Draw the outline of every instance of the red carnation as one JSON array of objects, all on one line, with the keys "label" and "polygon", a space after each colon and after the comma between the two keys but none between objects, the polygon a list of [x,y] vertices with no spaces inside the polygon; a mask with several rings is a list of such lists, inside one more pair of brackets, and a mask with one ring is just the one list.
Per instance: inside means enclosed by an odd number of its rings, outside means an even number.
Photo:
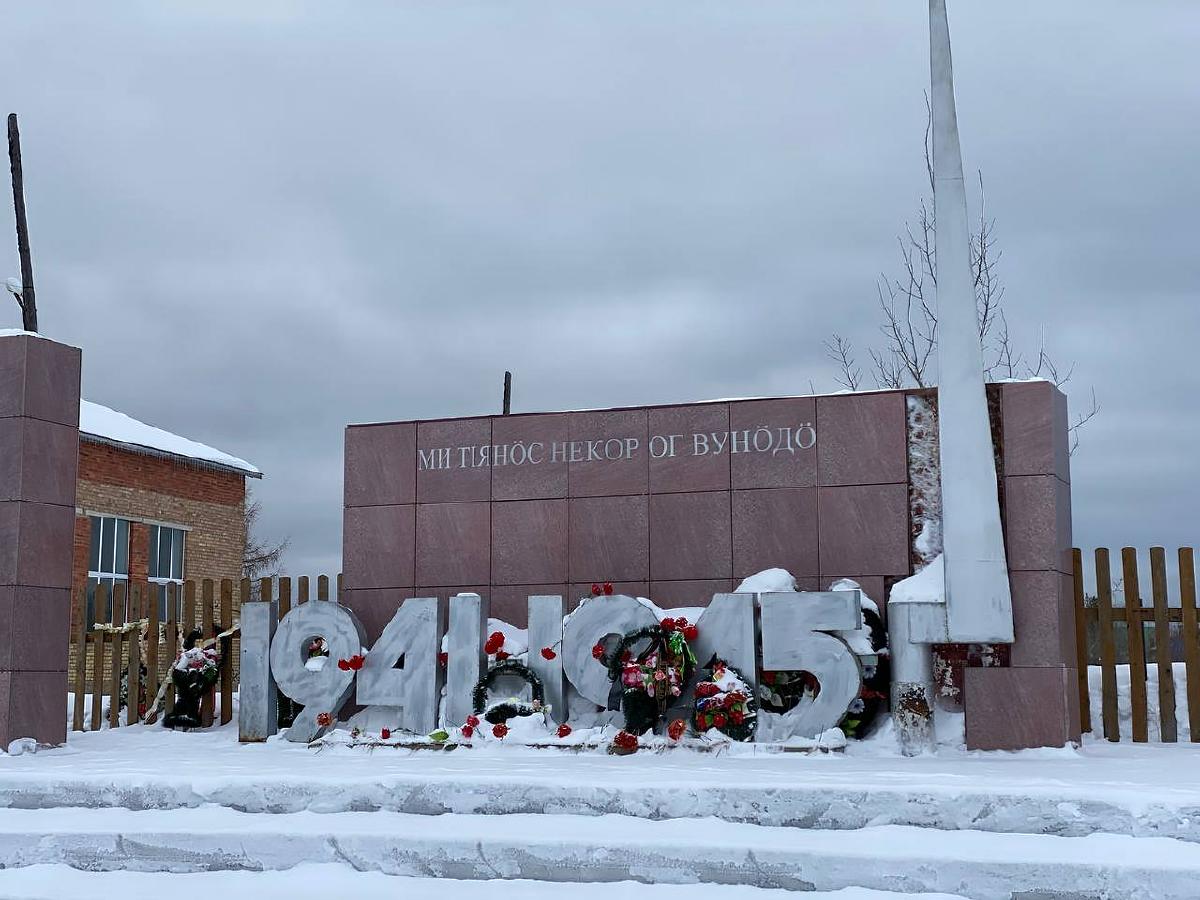
[{"label": "red carnation", "polygon": [[605,654],[605,649],[601,643],[597,643],[592,649],[593,658],[597,660],[602,660]]},{"label": "red carnation", "polygon": [[438,659],[439,665],[445,667],[448,663],[448,652],[442,652],[438,654]]},{"label": "red carnation", "polygon": [[365,660],[361,654],[355,654],[348,660],[349,668],[356,671],[360,670],[363,666]]},{"label": "red carnation", "polygon": [[591,586],[591,592],[593,596],[599,596],[603,591],[601,585],[597,583],[593,583]]},{"label": "red carnation", "polygon": [[670,618],[665,618],[661,620],[660,625],[661,629],[666,632],[671,632],[675,630],[675,622]]},{"label": "red carnation", "polygon": [[463,737],[469,739],[473,736],[474,727],[468,724],[463,726],[460,730]]},{"label": "red carnation", "polygon": [[615,737],[613,741],[613,746],[619,750],[626,752],[633,752],[637,750],[638,746],[638,740],[637,736],[627,731],[621,730]]},{"label": "red carnation", "polygon": [[603,586],[603,593],[606,595],[611,595],[615,592],[611,582],[605,582]]},{"label": "red carnation", "polygon": [[698,637],[698,628],[694,625],[689,624],[683,627],[683,634],[686,640],[690,642],[695,641]]},{"label": "red carnation", "polygon": [[727,719],[724,713],[718,712],[713,717],[713,725],[719,729],[725,727],[727,723]]},{"label": "red carnation", "polygon": [[570,735],[572,731],[571,725],[564,723],[557,728],[557,736],[560,738],[564,738]]},{"label": "red carnation", "polygon": [[316,724],[320,727],[327,727],[332,724],[332,715],[328,712],[321,712],[316,717]]},{"label": "red carnation", "polygon": [[557,655],[553,649],[549,647],[543,647],[540,652],[543,658],[548,661],[555,659]]},{"label": "red carnation", "polygon": [[680,629],[684,628],[689,624],[687,618],[680,616],[675,621],[676,626]]},{"label": "red carnation", "polygon": [[496,660],[499,661],[507,659],[511,656],[508,652],[501,650],[497,650],[495,653]]},{"label": "red carnation", "polygon": [[502,740],[507,734],[509,730],[507,725],[503,723],[499,723],[493,727],[492,732],[495,737]]},{"label": "red carnation", "polygon": [[348,661],[344,659],[338,659],[337,664],[338,668],[343,671],[350,671],[350,665]]},{"label": "red carnation", "polygon": [[729,713],[731,722],[735,725],[742,725],[744,721],[745,717],[744,713],[739,710],[733,710]]},{"label": "red carnation", "polygon": [[671,740],[676,741],[680,739],[686,730],[686,722],[682,719],[675,719],[668,725],[668,735]]},{"label": "red carnation", "polygon": [[390,739],[391,735],[390,729],[386,728],[382,728],[380,734],[382,740],[386,740]]},{"label": "red carnation", "polygon": [[486,654],[491,655],[496,654],[505,643],[505,638],[502,632],[497,631],[491,634],[487,640],[484,648]]},{"label": "red carnation", "polygon": [[466,720],[466,724],[471,727],[477,727],[480,723],[479,719],[474,715],[469,715]]}]

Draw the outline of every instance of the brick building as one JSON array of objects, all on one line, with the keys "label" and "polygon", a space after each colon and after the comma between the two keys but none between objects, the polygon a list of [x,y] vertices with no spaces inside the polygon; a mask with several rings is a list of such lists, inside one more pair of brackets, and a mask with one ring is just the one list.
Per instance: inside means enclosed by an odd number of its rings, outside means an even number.
[{"label": "brick building", "polygon": [[95,608],[95,587],[103,581],[110,589],[118,582],[148,582],[158,585],[161,617],[166,615],[166,585],[189,579],[240,578],[246,540],[245,525],[246,478],[261,478],[259,470],[245,460],[154,427],[97,404],[81,401],[79,454],[72,584],[75,593],[87,587],[89,621],[108,619],[108,610]]}]

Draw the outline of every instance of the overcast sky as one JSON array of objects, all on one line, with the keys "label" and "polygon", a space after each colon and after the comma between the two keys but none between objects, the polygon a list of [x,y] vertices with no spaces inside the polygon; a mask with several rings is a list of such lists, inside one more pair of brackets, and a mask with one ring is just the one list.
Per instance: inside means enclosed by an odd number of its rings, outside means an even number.
[{"label": "overcast sky", "polygon": [[[515,411],[836,390],[821,340],[839,330],[863,348],[878,341],[874,278],[897,267],[896,236],[926,190],[921,151],[928,69],[927,7],[923,0],[566,2],[148,2],[12,3],[1,16],[0,106],[20,114],[42,332],[84,348],[84,396],[251,460],[268,474],[255,488],[269,536],[290,536],[289,573],[339,569],[343,425],[352,422],[496,412],[504,368],[515,371]],[[955,3],[950,8],[965,166],[983,171],[1000,247],[1009,321],[1020,343],[1034,349],[1041,331],[1056,358],[1077,364],[1068,390],[1074,407],[1088,406],[1093,386],[1103,407],[1072,462],[1076,540],[1084,546],[1198,542],[1200,270],[1200,5],[1193,0]],[[0,275],[18,273],[14,239],[0,240]],[[16,304],[0,308],[0,328],[20,325]],[[7,197],[0,237],[13,233]]]}]

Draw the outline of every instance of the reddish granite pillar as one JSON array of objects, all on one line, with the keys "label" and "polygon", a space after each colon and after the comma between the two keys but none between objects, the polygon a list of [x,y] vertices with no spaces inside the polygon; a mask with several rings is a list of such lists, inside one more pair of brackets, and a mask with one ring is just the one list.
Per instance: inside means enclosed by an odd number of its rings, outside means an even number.
[{"label": "reddish granite pillar", "polygon": [[1012,590],[1014,637],[1008,667],[967,669],[964,688],[967,744],[970,749],[1017,749],[1040,746],[1059,746],[1080,739],[1080,726],[1071,552],[1072,542],[1067,403],[1065,395],[1047,381],[1005,384],[1002,389],[1003,468],[1001,473],[1007,558]]},{"label": "reddish granite pillar", "polygon": [[71,576],[77,469],[81,351],[28,333],[0,333],[0,748],[19,738],[31,737],[43,744],[65,743]]}]

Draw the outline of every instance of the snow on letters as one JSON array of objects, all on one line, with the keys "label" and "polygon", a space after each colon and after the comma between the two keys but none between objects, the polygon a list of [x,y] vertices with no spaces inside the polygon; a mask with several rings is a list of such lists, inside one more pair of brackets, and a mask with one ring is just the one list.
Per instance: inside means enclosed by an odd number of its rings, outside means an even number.
[{"label": "snow on letters", "polygon": [[[405,599],[373,648],[361,650],[366,662],[352,668],[343,662],[358,651],[363,629],[353,611],[332,601],[297,605],[282,619],[269,649],[270,671],[283,693],[313,712],[287,730],[288,740],[309,742],[331,726],[342,706],[353,698],[358,704],[391,709],[405,731],[421,734],[460,723],[438,720],[439,696],[446,689],[444,709],[465,709],[475,682],[487,672],[487,658],[480,652],[486,603],[473,593],[450,598],[449,629],[443,640],[442,628],[447,619],[435,598]],[[836,726],[862,687],[862,651],[845,637],[861,626],[861,591],[801,592],[789,590],[717,594],[699,616],[696,652],[705,659],[716,656],[737,667],[757,691],[757,655],[767,668],[803,668],[815,677],[823,689],[786,715],[770,716],[772,727],[763,729],[760,739],[780,741],[795,737],[814,737]],[[539,645],[562,648],[552,671],[541,672],[547,679],[564,678],[574,702],[555,704],[549,712],[558,721],[576,724],[599,715],[595,708],[609,696],[606,667],[595,660],[591,649],[611,635],[658,623],[661,612],[649,600],[618,595],[586,598],[576,611],[562,618],[560,605],[546,605],[546,597],[530,597],[531,632],[537,630]],[[340,661],[315,672],[306,669],[302,660],[314,634],[334,639],[329,659]],[[245,691],[239,715],[263,718],[248,701],[270,691]],[[791,576],[774,569],[761,579],[766,587],[784,586]],[[447,678],[438,652],[444,645],[455,659]],[[243,653],[262,653],[261,642],[243,643]],[[762,607],[763,634],[756,634],[755,606]],[[545,670],[541,660],[529,663]],[[557,687],[551,694],[567,697]]]}]

